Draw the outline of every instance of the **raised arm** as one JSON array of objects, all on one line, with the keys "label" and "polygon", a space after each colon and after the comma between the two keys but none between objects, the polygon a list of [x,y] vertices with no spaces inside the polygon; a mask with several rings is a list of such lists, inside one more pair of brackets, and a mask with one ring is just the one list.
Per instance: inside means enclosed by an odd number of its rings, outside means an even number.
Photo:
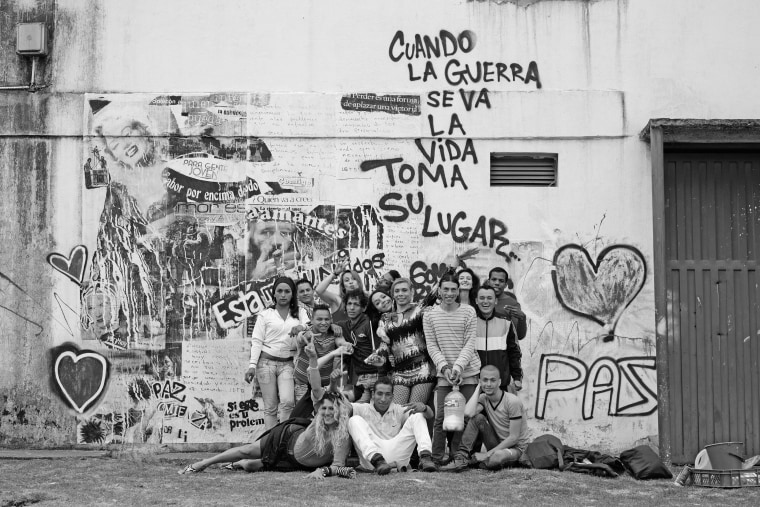
[{"label": "raised arm", "polygon": [[337,267],[324,279],[315,287],[314,291],[322,300],[330,306],[330,310],[333,314],[340,308],[341,302],[340,296],[333,293],[328,290],[335,278],[339,276],[345,268],[346,264],[340,265],[342,266]]},{"label": "raised arm", "polygon": [[319,370],[319,365],[317,353],[313,343],[309,343],[304,349],[309,359],[309,364],[307,371],[309,383],[311,387],[313,399],[321,399],[324,393],[324,389],[321,384],[321,378]]},{"label": "raised arm", "polygon": [[479,398],[481,391],[480,384],[478,384],[474,392],[470,398],[467,402],[465,406],[465,410],[464,415],[466,418],[470,418],[480,413],[483,409],[482,405],[479,402]]}]

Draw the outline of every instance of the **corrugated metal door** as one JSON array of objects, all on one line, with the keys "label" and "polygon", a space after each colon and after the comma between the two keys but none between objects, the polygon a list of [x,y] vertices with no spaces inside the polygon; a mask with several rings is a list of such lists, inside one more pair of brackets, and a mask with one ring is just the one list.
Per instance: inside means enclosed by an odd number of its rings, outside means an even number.
[{"label": "corrugated metal door", "polygon": [[702,446],[716,442],[743,441],[747,455],[760,454],[760,294],[757,265],[760,248],[760,152],[665,152],[665,197],[668,327],[668,348],[671,450],[673,463],[692,462]]}]

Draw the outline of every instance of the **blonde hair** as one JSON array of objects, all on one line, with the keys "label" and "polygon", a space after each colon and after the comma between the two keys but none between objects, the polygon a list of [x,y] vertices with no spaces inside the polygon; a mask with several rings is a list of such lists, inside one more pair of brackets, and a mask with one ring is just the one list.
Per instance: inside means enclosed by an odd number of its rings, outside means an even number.
[{"label": "blonde hair", "polygon": [[347,402],[341,394],[329,392],[325,392],[323,398],[319,403],[319,408],[326,398],[332,401],[335,411],[335,417],[337,425],[328,426],[324,422],[322,414],[318,408],[317,408],[313,424],[315,424],[315,449],[318,455],[324,455],[327,451],[328,441],[332,444],[333,454],[338,447],[347,444],[350,437],[348,430],[349,410]]}]

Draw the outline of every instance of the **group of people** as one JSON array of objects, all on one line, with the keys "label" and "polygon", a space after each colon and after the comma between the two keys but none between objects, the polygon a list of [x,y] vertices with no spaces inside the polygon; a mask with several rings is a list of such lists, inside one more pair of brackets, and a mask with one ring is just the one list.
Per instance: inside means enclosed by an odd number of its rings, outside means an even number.
[{"label": "group of people", "polygon": [[[249,382],[256,378],[261,390],[266,431],[256,442],[225,451],[217,456],[188,465],[180,473],[198,472],[213,464],[226,463],[225,468],[251,471],[289,468],[313,470],[309,477],[354,476],[355,470],[345,465],[353,442],[361,469],[384,475],[395,469],[406,470],[414,460],[422,471],[461,471],[472,466],[493,469],[518,463],[530,439],[523,404],[515,393],[522,388],[521,354],[518,341],[526,335],[526,318],[513,293],[508,291],[509,275],[502,267],[493,268],[483,284],[470,268],[447,271],[427,298],[414,303],[412,282],[393,271],[387,272],[368,295],[358,274],[341,265],[315,287],[309,281],[280,277],[273,283],[273,305],[257,315],[253,331],[250,362],[244,378]],[[464,395],[466,424],[463,431],[444,432],[445,399],[454,387]],[[329,290],[337,277],[338,294]]]}]

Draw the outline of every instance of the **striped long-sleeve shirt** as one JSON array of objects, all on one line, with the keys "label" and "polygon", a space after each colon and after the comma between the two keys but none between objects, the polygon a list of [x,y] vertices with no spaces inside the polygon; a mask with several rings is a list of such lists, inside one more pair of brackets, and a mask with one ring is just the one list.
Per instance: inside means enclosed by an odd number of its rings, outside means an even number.
[{"label": "striped long-sleeve shirt", "polygon": [[443,377],[442,369],[447,366],[451,367],[458,366],[462,373],[462,378],[479,375],[481,363],[476,350],[476,333],[477,319],[475,311],[471,306],[460,305],[455,311],[444,311],[439,305],[425,312],[423,318],[423,326],[429,354],[435,365],[438,376]]}]

